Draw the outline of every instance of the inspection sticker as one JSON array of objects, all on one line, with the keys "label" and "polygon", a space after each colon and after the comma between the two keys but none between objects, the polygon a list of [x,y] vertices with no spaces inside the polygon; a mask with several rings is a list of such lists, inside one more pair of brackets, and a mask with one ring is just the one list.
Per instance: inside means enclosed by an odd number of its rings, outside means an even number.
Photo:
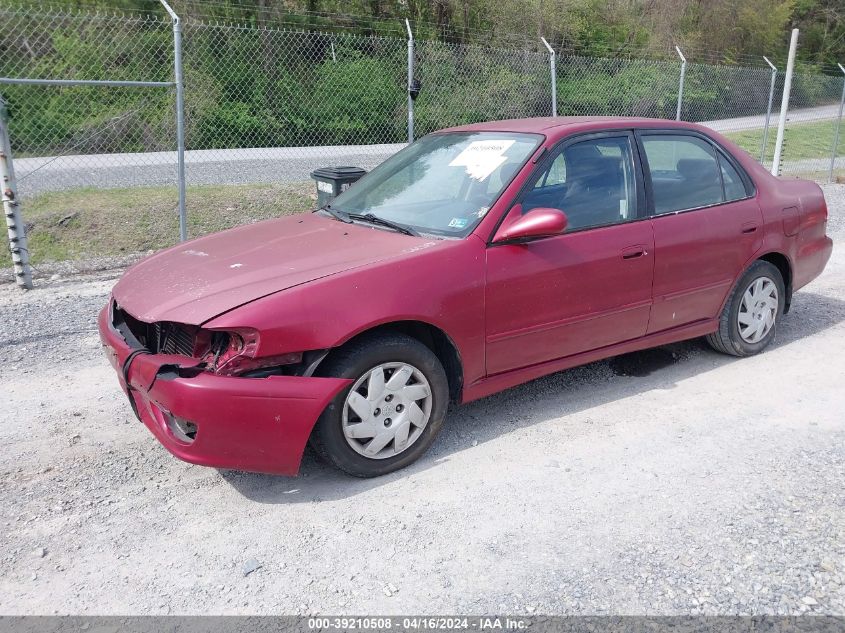
[{"label": "inspection sticker", "polygon": [[448,166],[461,166],[465,167],[467,175],[482,182],[508,159],[503,155],[515,140],[494,140],[472,141]]}]

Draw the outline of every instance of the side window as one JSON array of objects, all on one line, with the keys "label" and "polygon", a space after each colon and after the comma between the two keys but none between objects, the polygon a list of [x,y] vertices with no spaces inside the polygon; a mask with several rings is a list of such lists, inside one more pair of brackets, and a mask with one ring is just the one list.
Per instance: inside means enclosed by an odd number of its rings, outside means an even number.
[{"label": "side window", "polygon": [[723,202],[724,198],[718,160],[713,147],[708,143],[696,137],[681,135],[642,135],[642,141],[650,172],[656,214],[668,213],[701,207]]},{"label": "side window", "polygon": [[629,136],[616,137],[605,137],[583,141],[565,147],[536,179],[533,188],[522,198],[523,212],[539,207],[549,207],[563,210],[567,214],[569,230],[619,223],[634,218],[636,213],[636,189],[631,147]]},{"label": "side window", "polygon": [[719,160],[724,188],[726,201],[738,200],[744,198],[748,195],[746,191],[745,186],[739,174],[726,158],[720,156]]}]

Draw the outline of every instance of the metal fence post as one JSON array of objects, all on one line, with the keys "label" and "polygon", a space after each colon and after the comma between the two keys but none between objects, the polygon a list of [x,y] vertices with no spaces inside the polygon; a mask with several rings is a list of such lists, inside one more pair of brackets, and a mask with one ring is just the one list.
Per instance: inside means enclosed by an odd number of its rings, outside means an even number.
[{"label": "metal fence post", "polygon": [[7,122],[7,114],[6,103],[0,94],[0,177],[2,177],[2,202],[7,228],[9,247],[11,253],[17,286],[27,289],[33,289],[32,277],[24,225],[21,218],[11,149],[11,145]]},{"label": "metal fence post", "polygon": [[171,18],[173,31],[174,51],[174,76],[176,96],[176,122],[177,144],[177,171],[179,206],[180,241],[185,241],[187,237],[186,194],[185,161],[184,108],[182,56],[182,41],[181,22],[179,17],[165,0],[159,0]]},{"label": "metal fence post", "polygon": [[769,93],[767,110],[764,127],[763,136],[761,147],[760,163],[764,164],[765,154],[767,144],[771,113],[777,73],[777,69],[767,57],[763,55],[763,58],[770,67],[771,69],[770,89]]},{"label": "metal fence post", "polygon": [[541,40],[546,47],[550,55],[551,92],[552,116],[557,116],[557,106],[556,83],[556,55],[554,49],[549,44],[545,38],[541,36]]},{"label": "metal fence post", "polygon": [[799,29],[793,29],[791,35],[784,85],[781,104],[774,156],[771,171],[772,175],[778,176],[780,169],[780,162],[782,154],[784,139],[786,119],[788,111],[794,65],[797,48]]},{"label": "metal fence post", "polygon": [[679,88],[677,100],[676,115],[676,120],[681,120],[681,113],[682,105],[687,61],[680,48],[677,45],[675,48],[682,62],[681,67],[679,83]]},{"label": "metal fence post", "polygon": [[408,119],[407,123],[408,133],[408,143],[414,143],[414,100],[411,93],[413,88],[414,74],[414,40],[409,21],[406,17],[405,22],[408,36],[407,47],[408,58],[407,65],[407,99]]},{"label": "metal fence post", "polygon": [[[845,106],[845,78],[843,81],[843,89],[840,101],[835,132],[828,178],[828,182],[833,183],[833,175],[837,153],[843,112],[843,106]],[[845,74],[845,67],[841,64],[837,64],[840,70]]]}]

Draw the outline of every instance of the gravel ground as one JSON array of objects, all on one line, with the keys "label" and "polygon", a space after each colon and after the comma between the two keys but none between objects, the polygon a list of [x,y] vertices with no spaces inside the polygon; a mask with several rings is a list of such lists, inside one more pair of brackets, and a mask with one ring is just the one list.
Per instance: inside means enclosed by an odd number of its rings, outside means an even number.
[{"label": "gravel ground", "polygon": [[[300,478],[289,479],[196,467],[172,459],[134,418],[99,347],[93,319],[115,279],[113,273],[44,281],[26,295],[7,284],[0,289],[0,382],[7,397],[0,411],[0,521],[4,527],[0,568],[0,614],[486,613],[555,614],[845,614],[845,293],[845,256],[839,247],[824,275],[795,297],[792,312],[783,319],[776,344],[761,356],[740,360],[718,355],[696,340],[563,372],[454,410],[433,449],[410,469],[374,480],[351,480],[307,455]],[[845,240],[845,187],[827,187],[833,239]]]}]

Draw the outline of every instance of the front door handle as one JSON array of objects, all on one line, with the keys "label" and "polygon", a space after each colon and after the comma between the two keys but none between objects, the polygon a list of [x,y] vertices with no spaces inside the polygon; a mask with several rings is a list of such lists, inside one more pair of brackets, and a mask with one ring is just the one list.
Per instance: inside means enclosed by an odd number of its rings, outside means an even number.
[{"label": "front door handle", "polygon": [[635,259],[647,255],[648,253],[645,246],[640,245],[629,247],[623,250],[621,254],[622,259],[626,260]]}]

